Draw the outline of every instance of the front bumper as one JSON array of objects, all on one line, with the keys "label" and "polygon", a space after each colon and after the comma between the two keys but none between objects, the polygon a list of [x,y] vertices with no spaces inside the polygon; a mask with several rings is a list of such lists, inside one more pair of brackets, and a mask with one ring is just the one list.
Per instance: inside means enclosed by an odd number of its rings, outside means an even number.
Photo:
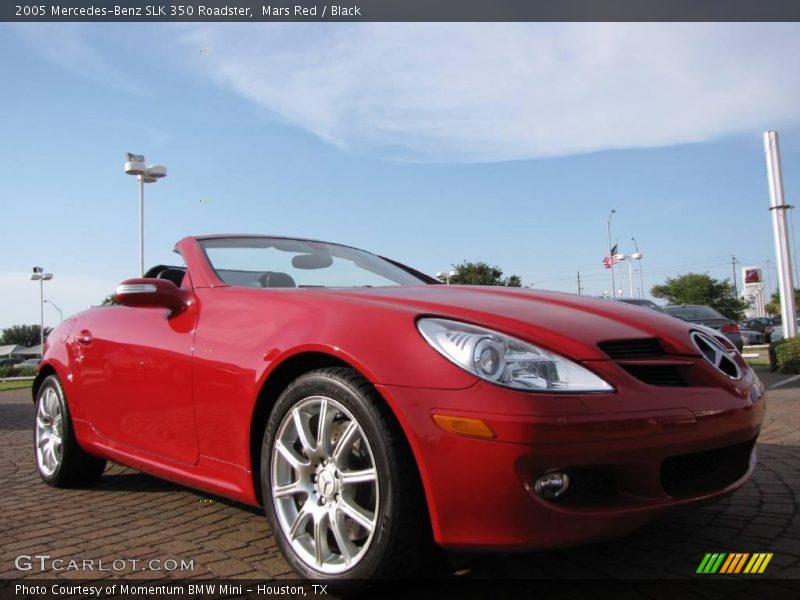
[{"label": "front bumper", "polygon": [[[670,509],[712,502],[745,484],[755,465],[754,445],[765,411],[763,388],[749,368],[739,381],[724,381],[718,386],[682,388],[659,387],[626,380],[614,393],[559,396],[518,392],[481,382],[465,390],[441,390],[378,386],[396,412],[416,456],[427,497],[435,540],[443,546],[458,548],[532,548],[565,546],[622,535]],[[459,437],[441,430],[431,419],[434,413],[482,419],[497,434],[494,440]],[[535,479],[554,468],[571,474],[571,487],[555,502],[539,497],[534,490]],[[592,368],[611,381],[617,381],[608,370],[619,369],[611,363],[596,363]]]}]

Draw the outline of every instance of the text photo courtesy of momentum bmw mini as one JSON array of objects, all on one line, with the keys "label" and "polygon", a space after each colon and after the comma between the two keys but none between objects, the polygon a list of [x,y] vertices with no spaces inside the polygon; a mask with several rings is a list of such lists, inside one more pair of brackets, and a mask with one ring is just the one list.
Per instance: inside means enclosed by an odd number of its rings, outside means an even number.
[{"label": "text photo courtesy of momentum bmw mini", "polygon": [[70,316],[50,334],[33,388],[35,463],[43,482],[56,487],[86,486],[99,479],[108,460],[262,509],[284,556],[299,576],[314,580],[364,580],[423,573],[435,549],[499,551],[562,547],[622,536],[667,511],[706,504],[727,496],[748,481],[756,465],[755,444],[765,412],[764,387],[731,343],[714,331],[646,308],[584,296],[522,288],[447,285],[399,262],[348,246],[312,240],[258,235],[203,235],[179,240],[173,265],[158,265],[116,287],[113,302]]}]

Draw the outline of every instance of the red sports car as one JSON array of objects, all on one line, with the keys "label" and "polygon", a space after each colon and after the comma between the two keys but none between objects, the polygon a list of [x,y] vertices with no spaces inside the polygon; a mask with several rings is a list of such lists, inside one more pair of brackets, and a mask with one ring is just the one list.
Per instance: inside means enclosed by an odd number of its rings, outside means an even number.
[{"label": "red sports car", "polygon": [[446,285],[400,263],[343,245],[281,237],[215,235],[185,238],[175,247],[186,266],[159,266],[116,287],[115,305],[96,307],[68,319],[50,335],[34,388],[36,462],[43,481],[56,486],[87,484],[100,478],[106,459],[249,504],[263,506],[280,547],[297,572],[306,578],[363,579],[410,573],[432,540],[448,549],[515,549],[563,546],[624,534],[670,509],[713,502],[746,482],[755,465],[754,446],[765,411],[763,386],[738,353],[724,341],[674,318],[631,306],[576,295],[494,287]]}]

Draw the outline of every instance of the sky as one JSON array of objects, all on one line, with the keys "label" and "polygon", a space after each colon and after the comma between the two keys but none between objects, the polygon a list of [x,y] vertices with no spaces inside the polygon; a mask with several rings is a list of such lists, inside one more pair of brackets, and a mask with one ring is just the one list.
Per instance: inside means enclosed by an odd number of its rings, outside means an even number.
[{"label": "sky", "polygon": [[[797,24],[397,24],[371,23],[120,24],[0,24],[0,210],[0,328],[39,321],[39,288],[27,278],[33,266],[42,266],[55,277],[44,284],[45,298],[62,308],[65,317],[102,300],[120,281],[138,275],[138,191],[135,178],[123,174],[124,152],[144,153],[149,163],[167,165],[169,176],[145,189],[145,264],[174,263],[173,244],[186,235],[235,232],[299,236],[349,244],[391,257],[432,274],[465,260],[487,262],[537,288],[576,292],[579,270],[584,294],[598,295],[612,288],[601,258],[608,252],[607,219],[613,208],[612,235],[621,252],[632,253],[638,241],[645,291],[671,277],[694,271],[731,279],[733,254],[745,265],[763,266],[768,283],[775,286],[774,253],[762,136],[767,128],[780,131],[786,199],[791,204],[800,186],[800,28]],[[45,305],[45,325],[58,323],[58,311]],[[630,293],[627,264],[621,272],[625,296]],[[639,292],[639,272],[634,270],[634,296]]]}]

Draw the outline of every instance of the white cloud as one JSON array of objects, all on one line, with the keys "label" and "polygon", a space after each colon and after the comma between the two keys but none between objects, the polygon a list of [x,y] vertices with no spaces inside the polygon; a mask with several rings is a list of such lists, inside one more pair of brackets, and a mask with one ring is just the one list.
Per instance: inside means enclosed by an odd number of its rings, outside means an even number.
[{"label": "white cloud", "polygon": [[96,41],[91,41],[88,35],[89,31],[99,31],[96,27],[91,29],[84,24],[76,23],[26,23],[14,25],[14,28],[31,49],[41,57],[83,78],[105,85],[123,92],[140,95],[145,93],[145,89],[126,75],[124,71],[114,66],[109,58],[99,49]]},{"label": "white cloud", "polygon": [[178,40],[183,49],[203,47],[208,51],[192,53],[195,69],[280,117],[348,151],[412,160],[453,161],[486,161],[557,156],[609,149],[674,145],[798,123],[800,119],[800,71],[793,68],[793,57],[800,55],[800,29],[797,24],[356,24],[180,25]]}]

